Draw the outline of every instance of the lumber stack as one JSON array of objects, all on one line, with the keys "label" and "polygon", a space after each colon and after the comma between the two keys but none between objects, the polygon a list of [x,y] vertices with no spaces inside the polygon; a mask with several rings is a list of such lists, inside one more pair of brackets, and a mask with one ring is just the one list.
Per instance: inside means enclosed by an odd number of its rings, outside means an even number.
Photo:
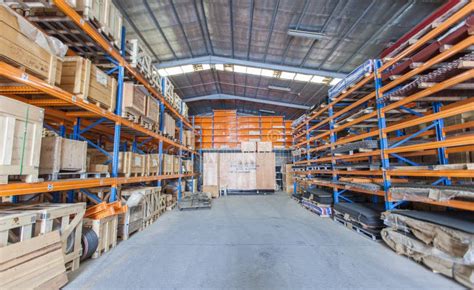
[{"label": "lumber stack", "polygon": [[65,285],[68,281],[64,264],[64,259],[59,231],[55,231],[0,248],[0,289],[58,289]]}]

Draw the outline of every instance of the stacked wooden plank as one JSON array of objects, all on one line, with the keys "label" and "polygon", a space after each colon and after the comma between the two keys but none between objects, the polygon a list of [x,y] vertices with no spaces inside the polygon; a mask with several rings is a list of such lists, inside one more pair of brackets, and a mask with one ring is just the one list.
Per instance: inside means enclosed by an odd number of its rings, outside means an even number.
[{"label": "stacked wooden plank", "polygon": [[96,105],[106,109],[111,112],[115,111],[115,106],[117,82],[114,77],[108,75],[92,64],[90,60],[78,56],[64,57],[62,77],[61,78],[61,88],[83,99],[96,104]]},{"label": "stacked wooden plank", "polygon": [[[81,252],[81,240],[83,218],[85,211],[85,203],[65,204],[41,203],[39,204],[25,204],[15,205],[7,204],[0,206],[0,214],[3,220],[11,219],[16,220],[18,215],[20,222],[26,216],[30,216],[30,220],[25,220],[26,223],[21,223],[21,234],[18,239],[22,241],[29,237],[29,238],[40,235],[45,235],[54,231],[59,231],[61,236],[63,260],[67,270],[76,271],[79,267]],[[3,245],[9,244],[12,240],[12,236],[15,236],[15,231],[13,227],[8,231],[1,232],[4,238]]]},{"label": "stacked wooden plank", "polygon": [[59,231],[53,231],[46,234],[31,238],[6,246],[0,248],[0,289],[58,289],[65,285],[68,281],[64,264],[64,259]]},{"label": "stacked wooden plank", "polygon": [[62,51],[66,52],[67,47],[63,47],[62,43],[56,39],[54,42],[58,47],[50,45],[51,42],[45,41],[42,43],[36,39],[49,39],[46,35],[18,14],[9,8],[4,3],[0,7],[0,31],[3,31],[0,35],[0,59],[19,67],[23,68],[27,72],[46,81],[50,84],[60,84],[61,79],[62,67],[61,57],[63,56]]},{"label": "stacked wooden plank", "polygon": [[0,132],[0,184],[8,183],[9,176],[18,176],[26,182],[36,182],[38,179],[38,173],[40,158],[40,152],[42,132],[44,113],[43,109],[20,102],[4,96],[0,96],[0,123],[1,127]]}]

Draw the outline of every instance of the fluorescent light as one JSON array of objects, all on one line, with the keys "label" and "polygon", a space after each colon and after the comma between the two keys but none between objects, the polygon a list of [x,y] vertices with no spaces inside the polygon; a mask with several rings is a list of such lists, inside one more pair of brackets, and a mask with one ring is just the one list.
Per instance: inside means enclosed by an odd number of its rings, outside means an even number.
[{"label": "fluorescent light", "polygon": [[181,68],[181,67],[177,66],[179,67],[170,67],[165,69],[168,74],[168,75],[172,75],[183,74],[183,72]]},{"label": "fluorescent light", "polygon": [[260,112],[271,114],[275,114],[275,112],[273,111],[261,109],[259,109],[259,113]]},{"label": "fluorescent light", "polygon": [[202,69],[205,70],[209,70],[211,68],[210,65],[211,64],[202,64]]},{"label": "fluorescent light", "polygon": [[246,73],[247,71],[247,67],[244,66],[234,65],[234,72],[241,73]]},{"label": "fluorescent light", "polygon": [[233,72],[233,65],[231,64],[225,64],[224,67],[224,71]]},{"label": "fluorescent light", "polygon": [[216,71],[217,70],[223,71],[224,69],[224,65],[222,64],[215,64]]},{"label": "fluorescent light", "polygon": [[313,39],[322,39],[326,38],[326,34],[325,33],[309,31],[293,29],[289,29],[288,31],[288,35],[296,37],[301,37]]},{"label": "fluorescent light", "polygon": [[194,71],[194,66],[192,65],[183,65],[185,66],[181,66],[182,71],[185,73],[195,72]]},{"label": "fluorescent light", "polygon": [[272,77],[274,76],[274,72],[273,70],[263,69],[261,71],[261,75],[267,77]]},{"label": "fluorescent light", "polygon": [[280,77],[280,78],[284,79],[293,80],[295,76],[295,73],[286,72],[282,71]]},{"label": "fluorescent light", "polygon": [[316,83],[324,83],[325,77],[317,76],[315,74],[311,80],[311,82]]},{"label": "fluorescent light", "polygon": [[159,69],[158,71],[159,75],[164,77],[169,75],[168,74],[165,70],[166,69]]},{"label": "fluorescent light", "polygon": [[270,85],[269,87],[268,85],[268,89],[272,90],[276,90],[289,92],[292,90],[288,87],[286,87],[274,86]]},{"label": "fluorescent light", "polygon": [[261,74],[262,69],[250,67],[248,67],[247,70],[247,74],[256,75],[260,76]]},{"label": "fluorescent light", "polygon": [[329,84],[331,86],[333,86],[340,82],[342,80],[339,78],[334,78],[334,80],[333,78]]},{"label": "fluorescent light", "polygon": [[312,75],[300,74],[299,73],[297,74],[296,75],[294,79],[297,81],[300,81],[307,82],[311,80],[313,76]]}]

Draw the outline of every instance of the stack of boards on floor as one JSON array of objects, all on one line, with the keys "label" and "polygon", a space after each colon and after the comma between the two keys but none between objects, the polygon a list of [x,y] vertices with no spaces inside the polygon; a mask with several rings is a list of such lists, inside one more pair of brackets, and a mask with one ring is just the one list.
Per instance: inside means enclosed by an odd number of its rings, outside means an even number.
[{"label": "stack of boards on floor", "polygon": [[474,288],[474,215],[470,212],[427,212],[408,210],[398,210],[383,213],[384,223],[388,226],[381,231],[382,237],[386,244],[399,254],[405,255],[423,264],[434,271],[455,279],[456,281],[469,288]]}]

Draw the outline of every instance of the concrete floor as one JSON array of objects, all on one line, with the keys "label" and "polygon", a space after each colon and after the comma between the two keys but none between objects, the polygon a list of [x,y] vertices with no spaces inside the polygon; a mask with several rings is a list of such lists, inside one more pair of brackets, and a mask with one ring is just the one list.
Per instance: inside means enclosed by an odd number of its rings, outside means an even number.
[{"label": "concrete floor", "polygon": [[282,193],[268,196],[235,196],[216,199],[211,210],[169,212],[145,230],[135,235],[101,258],[84,263],[65,289],[142,288],[234,288],[257,289],[339,288],[359,288],[434,289],[461,288],[454,282],[438,274],[433,273],[417,263],[396,254],[381,243],[373,242],[339,225],[327,218],[320,218],[304,209],[286,195]]}]

